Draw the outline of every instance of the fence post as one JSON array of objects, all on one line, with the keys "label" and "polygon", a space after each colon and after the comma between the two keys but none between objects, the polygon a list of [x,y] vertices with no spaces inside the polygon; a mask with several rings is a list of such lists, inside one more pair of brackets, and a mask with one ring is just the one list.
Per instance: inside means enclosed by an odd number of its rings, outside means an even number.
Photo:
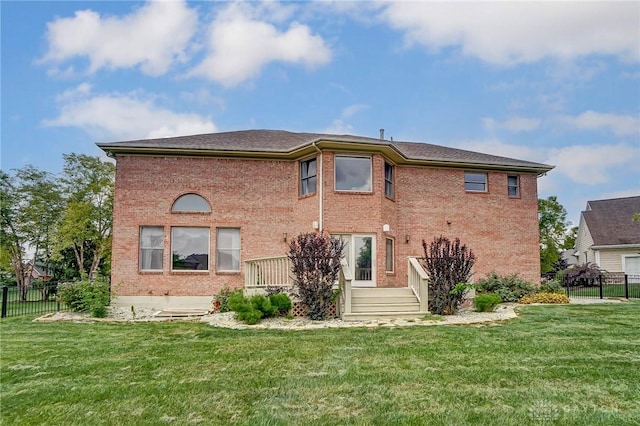
[{"label": "fence post", "polygon": [[4,319],[7,315],[8,292],[8,287],[3,285],[2,290],[2,300],[1,313],[0,317]]},{"label": "fence post", "polygon": [[602,279],[602,275],[600,275],[598,276],[599,288],[599,298],[602,299],[603,299],[603,288]]},{"label": "fence post", "polygon": [[629,299],[629,288],[628,275],[626,274],[625,273],[624,278],[625,298],[628,299]]}]

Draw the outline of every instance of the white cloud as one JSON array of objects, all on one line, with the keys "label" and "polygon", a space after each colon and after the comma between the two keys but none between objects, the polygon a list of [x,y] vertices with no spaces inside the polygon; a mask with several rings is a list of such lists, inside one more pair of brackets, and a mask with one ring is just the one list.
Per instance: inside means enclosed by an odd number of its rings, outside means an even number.
[{"label": "white cloud", "polygon": [[215,132],[217,128],[210,118],[201,116],[197,114],[179,113],[157,106],[151,101],[138,94],[124,94],[114,93],[93,95],[90,91],[90,86],[83,84],[76,88],[65,92],[58,97],[60,112],[56,118],[43,121],[44,126],[63,127],[76,127],[82,129],[98,140],[119,140],[153,138]]},{"label": "white cloud", "polygon": [[92,73],[102,68],[110,69],[140,67],[143,72],[149,75],[160,75],[166,73],[175,60],[180,61],[185,60],[187,45],[197,27],[198,19],[196,10],[188,8],[185,1],[170,0],[172,1],[150,1],[130,14],[123,17],[102,16],[91,10],[78,10],[72,18],[60,18],[47,24],[48,51],[41,61],[45,62],[60,63],[78,57],[87,57],[90,63],[89,70]]},{"label": "white cloud", "polygon": [[545,192],[556,186],[555,181],[568,179],[575,184],[596,185],[611,182],[615,173],[621,168],[638,168],[640,156],[640,148],[626,144],[604,145],[575,145],[558,148],[552,148],[541,146],[524,146],[506,143],[495,139],[489,140],[471,140],[448,143],[447,145],[483,153],[517,159],[542,163],[555,166],[548,177],[540,181],[540,191]]},{"label": "white cloud", "polygon": [[362,111],[368,109],[370,105],[364,104],[353,104],[342,109],[340,117],[333,120],[331,124],[322,131],[322,133],[335,134],[354,134],[354,127],[350,124],[346,122],[346,119],[350,118]]},{"label": "white cloud", "polygon": [[435,52],[447,47],[458,49],[463,55],[475,57],[492,64],[505,65],[535,62],[547,57],[568,60],[588,55],[613,55],[625,60],[640,60],[640,4],[636,2],[436,2],[390,2],[380,15],[381,19],[392,27],[404,32],[406,45],[420,44]]},{"label": "white cloud", "polygon": [[566,116],[560,117],[561,121],[566,123],[571,126],[583,130],[591,130],[606,129],[618,136],[635,135],[640,136],[640,117],[637,116],[601,113],[590,110],[576,116]]},{"label": "white cloud", "polygon": [[209,51],[207,56],[202,62],[189,72],[187,76],[198,76],[207,78],[228,87],[234,86],[248,79],[256,77],[264,66],[272,62],[281,62],[293,64],[301,64],[310,69],[328,63],[331,58],[331,51],[320,36],[312,34],[308,26],[293,22],[286,31],[281,31],[269,21],[279,20],[283,18],[280,13],[275,17],[259,17],[265,12],[244,4],[233,3],[219,12],[211,24],[209,40]]},{"label": "white cloud", "polygon": [[539,128],[542,120],[524,117],[513,117],[500,122],[490,118],[486,118],[482,119],[484,127],[489,130],[504,129],[513,132],[518,132],[531,131]]},{"label": "white cloud", "polygon": [[577,184],[596,185],[611,182],[613,172],[620,167],[635,167],[640,157],[640,148],[624,144],[615,145],[577,145],[558,148],[553,148],[548,151],[548,163],[557,165],[555,172],[564,174]]}]

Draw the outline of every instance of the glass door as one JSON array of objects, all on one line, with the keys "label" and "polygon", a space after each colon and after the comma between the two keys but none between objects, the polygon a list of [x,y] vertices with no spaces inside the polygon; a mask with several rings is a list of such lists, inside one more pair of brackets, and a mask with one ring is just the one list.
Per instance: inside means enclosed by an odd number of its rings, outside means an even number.
[{"label": "glass door", "polygon": [[345,247],[344,256],[350,268],[354,274],[353,287],[376,287],[376,262],[375,255],[376,251],[375,242],[375,234],[354,234],[352,235],[336,235],[345,242]]}]

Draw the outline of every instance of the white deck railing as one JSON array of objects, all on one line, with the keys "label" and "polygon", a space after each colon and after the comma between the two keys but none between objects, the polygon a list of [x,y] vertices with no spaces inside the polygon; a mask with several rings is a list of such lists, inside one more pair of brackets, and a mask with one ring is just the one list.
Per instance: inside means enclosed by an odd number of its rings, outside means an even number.
[{"label": "white deck railing", "polygon": [[291,268],[290,262],[287,256],[280,256],[278,257],[269,257],[249,260],[245,261],[245,289],[252,291],[269,287],[290,287],[292,283],[290,274]]},{"label": "white deck railing", "polygon": [[428,310],[428,275],[416,257],[408,257],[408,285],[418,299],[420,304],[420,311],[424,312]]}]

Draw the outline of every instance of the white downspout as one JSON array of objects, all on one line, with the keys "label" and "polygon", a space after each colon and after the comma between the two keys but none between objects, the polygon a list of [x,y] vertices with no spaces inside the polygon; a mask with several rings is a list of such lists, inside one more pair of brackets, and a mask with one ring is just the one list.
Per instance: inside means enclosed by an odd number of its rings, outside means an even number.
[{"label": "white downspout", "polygon": [[321,150],[316,146],[316,142],[313,142],[312,144],[319,154],[318,168],[319,182],[319,187],[318,191],[319,199],[319,230],[321,234],[323,230],[323,155]]}]

